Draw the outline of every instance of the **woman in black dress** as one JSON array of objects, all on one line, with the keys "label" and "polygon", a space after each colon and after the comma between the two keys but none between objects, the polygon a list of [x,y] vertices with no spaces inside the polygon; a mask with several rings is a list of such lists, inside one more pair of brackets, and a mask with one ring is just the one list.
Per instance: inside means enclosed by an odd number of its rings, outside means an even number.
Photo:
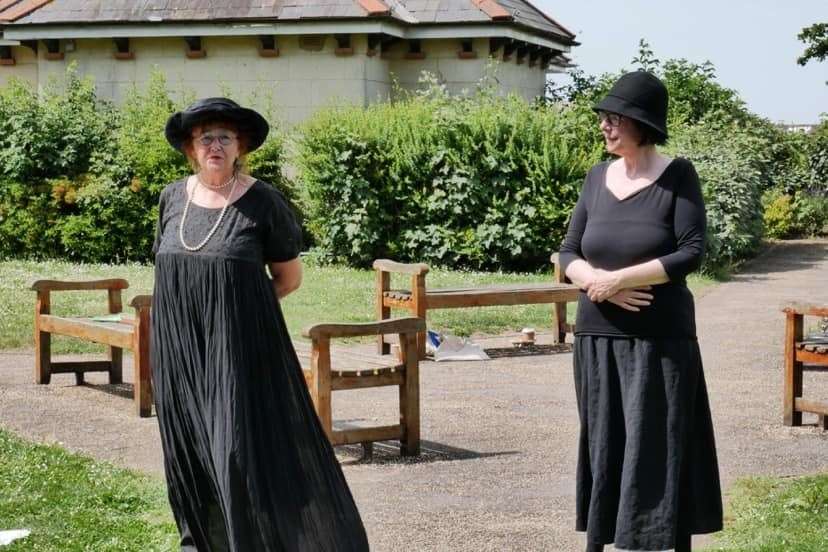
[{"label": "woman in black dress", "polygon": [[286,200],[276,189],[241,172],[243,156],[261,145],[269,132],[267,122],[256,112],[221,97],[200,100],[168,120],[165,135],[172,146],[186,154],[196,173],[167,186],[161,194],[157,235],[154,247],[156,265],[152,313],[152,369],[155,403],[161,433],[170,504],[181,535],[182,551],[363,551],[369,549],[361,519],[333,451],[318,422],[278,301],[300,285],[302,270],[298,258],[301,234]]},{"label": "woman in black dress", "polygon": [[641,71],[623,75],[596,108],[608,152],[619,158],[593,167],[587,176],[561,249],[560,261],[567,277],[583,290],[579,301],[574,348],[575,385],[581,425],[577,477],[576,529],[586,532],[587,551],[600,551],[608,542],[623,550],[690,550],[692,534],[713,532],[722,528],[722,503],[712,423],[696,333],[693,299],[684,278],[699,267],[704,249],[706,218],[699,181],[693,165],[686,159],[670,159],[659,154],[654,145],[666,142],[667,89],[654,75]]}]

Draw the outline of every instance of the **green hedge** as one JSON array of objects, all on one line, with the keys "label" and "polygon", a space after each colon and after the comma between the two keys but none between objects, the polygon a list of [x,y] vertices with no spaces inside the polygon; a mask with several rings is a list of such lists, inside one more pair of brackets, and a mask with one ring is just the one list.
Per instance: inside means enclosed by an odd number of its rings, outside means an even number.
[{"label": "green hedge", "polygon": [[[0,257],[35,258],[63,258],[84,262],[149,261],[154,234],[159,193],[167,183],[190,173],[186,159],[166,142],[163,131],[167,118],[182,105],[174,102],[161,74],[155,72],[144,90],[133,89],[120,109],[96,97],[93,82],[79,77],[71,65],[62,84],[50,83],[41,94],[24,82],[15,80],[0,90]],[[284,148],[283,135],[275,123],[268,142],[248,159],[252,174],[281,188],[291,197],[296,195],[281,175]]]},{"label": "green hedge", "polygon": [[[524,270],[547,266],[548,253],[558,248],[587,168],[606,157],[592,106],[620,74],[593,77],[575,72],[572,86],[552,91],[552,101],[529,103],[515,96],[501,97],[485,80],[474,94],[452,98],[432,78],[420,93],[399,95],[394,103],[322,110],[295,131],[295,148],[289,148],[272,112],[267,112],[274,129],[265,145],[248,159],[251,173],[280,187],[290,198],[323,260],[366,266],[378,256],[465,268]],[[164,141],[163,127],[170,114],[191,99],[185,90],[172,94],[158,73],[143,90],[134,90],[120,108],[97,99],[92,82],[79,78],[71,67],[62,86],[51,84],[40,94],[18,80],[0,89],[0,257],[49,257],[91,262],[144,261],[149,258],[159,191],[169,182],[190,172],[185,160]],[[669,117],[672,139],[663,151],[693,160],[701,177],[708,209],[710,245],[704,269],[712,272],[752,255],[763,236],[780,237],[824,233],[828,209],[828,119],[811,135],[786,133],[748,110],[736,92],[718,85],[712,65],[676,60],[658,62],[644,42],[635,63],[661,76],[672,96]],[[287,163],[299,169],[296,189],[282,174]]]},{"label": "green hedge", "polygon": [[601,146],[591,129],[595,126],[591,112],[548,106],[533,106],[516,97],[500,97],[485,89],[473,97],[450,98],[437,86],[423,93],[372,107],[331,109],[320,112],[302,128],[298,151],[298,163],[307,196],[309,226],[321,251],[332,260],[363,266],[382,256],[405,261],[419,261],[455,267],[520,269],[540,266],[560,244],[584,174],[601,156]]}]

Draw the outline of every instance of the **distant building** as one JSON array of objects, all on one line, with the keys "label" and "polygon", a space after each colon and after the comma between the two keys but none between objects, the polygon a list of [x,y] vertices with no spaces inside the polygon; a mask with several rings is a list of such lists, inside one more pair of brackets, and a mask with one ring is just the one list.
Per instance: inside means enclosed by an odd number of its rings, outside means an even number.
[{"label": "distant building", "polygon": [[784,130],[791,132],[799,132],[810,133],[819,125],[810,123],[800,124],[793,124],[781,123],[777,125]]},{"label": "distant building", "polygon": [[335,102],[365,105],[389,98],[395,79],[404,90],[416,87],[422,70],[434,72],[452,93],[471,88],[484,76],[490,58],[499,60],[497,84],[503,92],[516,92],[529,100],[543,95],[547,73],[565,70],[570,64],[567,54],[577,44],[572,33],[525,0],[235,0],[193,0],[175,2],[168,0],[0,0],[0,86],[14,75],[41,87],[52,75],[62,76],[70,62],[77,62],[80,73],[94,77],[99,95],[119,102],[134,84],[143,84],[156,66],[165,74],[170,85],[193,90],[200,97],[231,93],[239,99],[270,96],[287,123],[301,122],[319,107]]}]

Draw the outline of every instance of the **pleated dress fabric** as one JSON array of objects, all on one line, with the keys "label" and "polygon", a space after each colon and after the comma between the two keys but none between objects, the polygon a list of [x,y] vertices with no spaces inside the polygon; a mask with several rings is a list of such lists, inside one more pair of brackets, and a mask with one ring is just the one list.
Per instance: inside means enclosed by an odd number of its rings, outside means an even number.
[{"label": "pleated dress fabric", "polygon": [[[364,551],[369,549],[361,519],[341,469],[315,413],[272,283],[265,272],[264,263],[287,261],[299,255],[300,231],[285,200],[272,186],[258,181],[228,208],[221,225],[206,246],[196,253],[185,250],[179,240],[179,225],[186,200],[185,181],[171,183],[161,194],[158,230],[154,247],[156,263],[152,313],[151,355],[154,398],[162,441],[170,504],[181,535],[181,549],[203,552],[228,551]],[[183,236],[189,245],[200,243],[217,219],[221,210],[190,205]]]}]

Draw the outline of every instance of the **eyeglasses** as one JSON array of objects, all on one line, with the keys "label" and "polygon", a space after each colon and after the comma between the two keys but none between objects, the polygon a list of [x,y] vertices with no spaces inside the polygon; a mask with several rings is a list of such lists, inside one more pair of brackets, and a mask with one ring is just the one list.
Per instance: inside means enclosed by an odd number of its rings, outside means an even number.
[{"label": "eyeglasses", "polygon": [[599,111],[598,114],[601,123],[607,122],[610,126],[615,127],[619,126],[624,116],[618,114],[604,111]]},{"label": "eyeglasses", "polygon": [[231,144],[236,138],[235,136],[226,135],[222,135],[214,136],[210,134],[204,134],[197,138],[196,137],[197,142],[203,146],[209,146],[216,140],[218,140],[218,143],[223,146],[227,146]]}]

